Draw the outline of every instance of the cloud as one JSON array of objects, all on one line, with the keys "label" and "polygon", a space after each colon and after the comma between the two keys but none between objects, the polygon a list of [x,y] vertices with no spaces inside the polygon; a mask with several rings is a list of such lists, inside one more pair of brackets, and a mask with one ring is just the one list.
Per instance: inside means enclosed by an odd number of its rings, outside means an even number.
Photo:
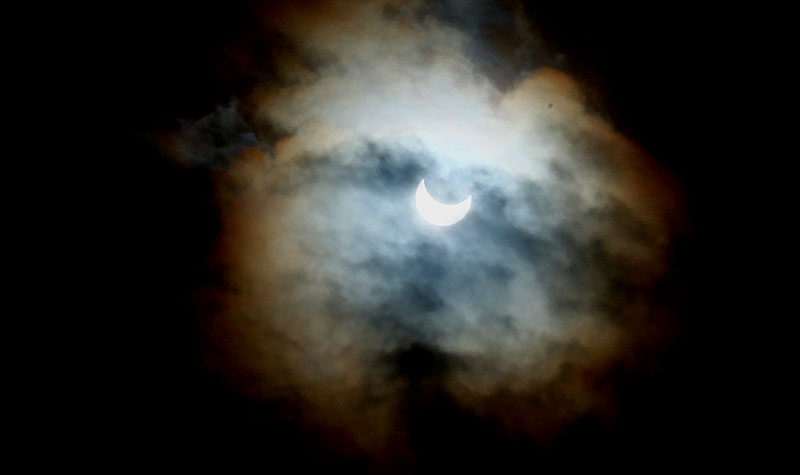
[{"label": "cloud", "polygon": [[182,121],[181,125],[174,138],[174,154],[185,164],[191,166],[202,166],[210,168],[227,169],[230,165],[230,161],[240,156],[245,148],[255,148],[262,145],[253,131],[238,111],[237,101],[233,100],[230,104],[220,106],[213,112],[195,121]]},{"label": "cloud", "polygon": [[[217,247],[221,282],[205,290],[215,302],[208,326],[208,362],[243,392],[266,398],[285,395],[303,406],[303,423],[312,428],[335,427],[349,434],[357,448],[380,458],[393,438],[400,437],[399,450],[414,450],[416,433],[411,423],[417,383],[424,380],[437,401],[497,423],[503,430],[545,440],[581,414],[612,411],[609,376],[616,368],[638,363],[638,351],[663,345],[661,339],[642,335],[669,335],[669,310],[655,290],[666,272],[671,235],[680,221],[673,185],[642,150],[587,107],[583,86],[565,73],[542,65],[533,57],[497,54],[500,46],[510,43],[534,56],[539,50],[527,46],[536,35],[513,9],[469,23],[453,2],[414,3],[410,8],[394,2],[322,3],[264,13],[266,28],[293,44],[293,53],[316,61],[273,58],[280,80],[257,84],[250,94],[180,127],[174,136],[176,156],[186,164],[216,169],[222,228]],[[473,207],[465,220],[450,228],[432,228],[415,213],[412,194],[423,177],[433,195],[446,202],[473,195]],[[494,44],[486,36],[513,24],[513,35]]]}]

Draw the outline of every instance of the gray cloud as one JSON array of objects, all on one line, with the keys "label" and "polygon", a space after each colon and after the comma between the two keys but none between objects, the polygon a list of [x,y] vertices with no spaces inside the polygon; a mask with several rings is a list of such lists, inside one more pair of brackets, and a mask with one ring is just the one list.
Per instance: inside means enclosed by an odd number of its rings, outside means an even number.
[{"label": "gray cloud", "polygon": [[[483,33],[514,23],[520,43],[534,36],[516,15],[489,17],[466,27],[452,3],[433,2],[434,16],[406,22],[402,7],[371,2],[331,16],[325,4],[310,12],[284,12],[281,33],[329,60],[315,65],[313,74],[299,73],[290,63],[282,73],[296,80],[276,86],[273,82],[193,123],[185,123],[174,137],[182,161],[224,171],[218,193],[223,228],[218,245],[224,284],[208,290],[219,303],[209,318],[209,362],[245,392],[260,395],[290,394],[302,401],[307,424],[341,427],[367,452],[376,453],[397,433],[414,433],[405,420],[412,378],[401,362],[407,352],[431,360],[422,372],[441,397],[511,430],[542,438],[585,412],[610,410],[605,374],[643,346],[659,346],[639,336],[653,327],[668,334],[667,310],[654,290],[664,272],[676,215],[667,198],[673,190],[644,152],[587,109],[581,87],[561,71],[536,67],[533,57],[512,61],[476,47]],[[413,204],[413,190],[423,177],[434,195],[447,202],[472,194],[474,206],[465,220],[449,228],[433,228],[419,218]],[[286,134],[259,133],[265,124]],[[490,59],[509,69],[497,71]]]},{"label": "gray cloud", "polygon": [[180,128],[175,137],[177,156],[189,166],[202,166],[218,169],[227,169],[230,165],[230,160],[234,159],[240,155],[246,147],[258,147],[262,145],[249,125],[240,114],[237,105],[237,101],[233,100],[230,104],[219,106],[215,111],[195,121],[182,121]]}]

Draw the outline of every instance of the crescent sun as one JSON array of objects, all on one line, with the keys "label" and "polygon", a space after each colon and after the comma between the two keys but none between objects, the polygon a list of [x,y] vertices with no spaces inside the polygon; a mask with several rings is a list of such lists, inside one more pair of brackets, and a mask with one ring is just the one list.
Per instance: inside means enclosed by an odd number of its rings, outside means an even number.
[{"label": "crescent sun", "polygon": [[450,205],[441,203],[431,197],[426,188],[423,178],[417,188],[415,198],[416,207],[420,215],[428,222],[434,225],[442,227],[452,225],[462,220],[470,210],[472,199],[471,195],[461,202],[457,204]]}]

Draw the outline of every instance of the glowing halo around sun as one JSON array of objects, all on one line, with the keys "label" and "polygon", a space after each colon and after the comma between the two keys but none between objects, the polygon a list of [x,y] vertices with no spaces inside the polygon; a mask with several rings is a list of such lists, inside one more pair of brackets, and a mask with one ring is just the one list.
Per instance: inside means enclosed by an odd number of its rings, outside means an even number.
[{"label": "glowing halo around sun", "polygon": [[441,203],[431,197],[427,190],[425,183],[423,178],[419,184],[416,191],[415,198],[416,207],[421,217],[431,224],[442,227],[450,226],[462,220],[468,213],[471,207],[472,199],[471,195],[460,203],[451,205]]}]

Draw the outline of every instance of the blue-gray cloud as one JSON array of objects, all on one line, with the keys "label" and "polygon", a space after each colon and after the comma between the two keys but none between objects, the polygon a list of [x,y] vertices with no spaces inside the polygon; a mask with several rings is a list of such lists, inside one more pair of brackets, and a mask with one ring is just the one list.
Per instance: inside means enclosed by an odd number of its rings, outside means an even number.
[{"label": "blue-gray cloud", "polygon": [[[410,430],[401,422],[411,385],[420,371],[444,398],[516,430],[540,436],[586,412],[608,410],[603,378],[608,370],[642,346],[658,346],[644,332],[668,327],[667,310],[657,291],[665,270],[674,220],[669,187],[645,153],[587,108],[580,86],[563,73],[547,68],[521,72],[536,63],[525,58],[516,69],[491,77],[483,60],[491,51],[470,49],[476,37],[448,25],[460,21],[440,5],[435,14],[410,23],[380,2],[368,2],[348,15],[310,19],[299,32],[289,20],[281,34],[327,60],[307,70],[287,63],[283,74],[295,80],[268,84],[198,120],[185,122],[174,136],[178,158],[193,166],[204,166],[219,173],[221,284],[209,290],[219,300],[209,318],[209,356],[225,375],[247,374],[246,383],[231,375],[232,383],[260,396],[288,395],[301,401],[309,421],[344,428],[365,451],[378,451],[394,432]],[[429,226],[415,212],[412,195],[421,178],[442,202],[473,196],[473,207],[464,221],[446,229]],[[408,373],[408,352],[431,364]],[[518,419],[499,414],[497,407],[523,411]]]}]

